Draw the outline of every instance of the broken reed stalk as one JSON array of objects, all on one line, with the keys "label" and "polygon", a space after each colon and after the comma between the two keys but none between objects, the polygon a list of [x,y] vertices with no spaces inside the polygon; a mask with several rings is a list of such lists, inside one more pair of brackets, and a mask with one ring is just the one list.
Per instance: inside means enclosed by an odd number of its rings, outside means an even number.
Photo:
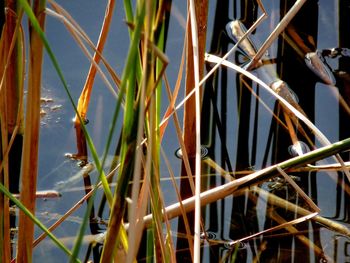
[{"label": "broken reed stalk", "polygon": [[[94,81],[96,74],[97,70],[95,64],[91,63],[85,84],[77,104],[77,115],[78,113],[85,122],[88,109],[89,103]],[[115,0],[109,0],[107,5],[104,19],[102,27],[98,41],[96,51],[92,60],[97,64],[100,62],[101,58],[100,54],[102,53],[109,31],[110,25],[112,20],[113,12],[115,4]],[[74,125],[76,130],[77,144],[77,157],[87,161],[87,146],[86,141],[80,122],[79,118],[76,116],[74,120]]]},{"label": "broken reed stalk", "polygon": [[[39,131],[40,127],[40,105],[41,83],[42,64],[43,52],[43,42],[35,29],[33,28],[31,23],[29,23],[30,40],[29,47],[29,56],[28,89],[26,113],[24,132],[24,139],[21,174],[21,202],[31,213],[35,213],[35,199],[38,164]],[[17,259],[17,262],[32,262],[32,246],[34,235],[34,222],[23,213],[21,210],[19,215]],[[45,0],[36,0],[33,4],[33,11],[42,29],[44,29],[45,19]]]},{"label": "broken reed stalk", "polygon": [[[294,169],[299,167],[339,153],[350,148],[350,138],[329,145],[312,151],[300,156],[289,159],[278,164],[273,165],[256,172],[220,186],[214,188],[201,193],[201,205],[203,206],[228,196],[232,194],[236,191],[244,188],[253,186],[261,181],[266,180],[279,173],[277,167],[288,172],[289,169]],[[179,216],[181,213],[180,204],[176,203],[165,208],[163,212],[170,219]],[[194,197],[190,197],[182,201],[182,205],[186,212],[192,211],[194,208]],[[151,223],[152,215],[148,215],[143,218],[146,227]]]}]

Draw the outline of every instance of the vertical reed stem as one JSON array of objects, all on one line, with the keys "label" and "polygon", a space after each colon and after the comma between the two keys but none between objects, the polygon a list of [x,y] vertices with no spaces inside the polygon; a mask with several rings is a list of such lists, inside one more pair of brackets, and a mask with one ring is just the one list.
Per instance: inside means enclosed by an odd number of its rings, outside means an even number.
[{"label": "vertical reed stem", "polygon": [[[30,42],[29,53],[28,93],[25,123],[22,167],[21,182],[21,202],[30,212],[35,213],[35,199],[38,164],[39,131],[40,125],[40,103],[41,81],[43,50],[43,44],[41,38],[33,27],[29,23]],[[19,217],[18,247],[17,258],[17,262],[23,262],[27,263],[32,261],[32,247],[34,232],[34,223],[21,211]],[[33,10],[42,29],[44,28],[45,18],[45,0],[35,0],[33,6]]]}]

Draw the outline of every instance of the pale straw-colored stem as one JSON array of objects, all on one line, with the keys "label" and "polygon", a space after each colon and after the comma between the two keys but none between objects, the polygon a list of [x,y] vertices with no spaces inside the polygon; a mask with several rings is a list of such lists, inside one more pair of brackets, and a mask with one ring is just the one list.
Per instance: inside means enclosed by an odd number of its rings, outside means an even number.
[{"label": "pale straw-colored stem", "polygon": [[[303,155],[292,158],[275,165],[268,167],[256,172],[214,188],[203,192],[200,194],[201,202],[201,206],[203,206],[229,196],[238,190],[253,186],[262,180],[266,180],[271,177],[279,173],[277,167],[278,167],[284,170],[294,169],[302,166],[322,159],[346,150],[350,148],[350,138],[329,145],[309,152]],[[185,212],[193,211],[195,202],[195,197],[191,197],[184,200],[180,203],[176,203],[165,208],[163,213],[166,214],[168,219],[171,219],[181,215],[181,209],[187,211]],[[145,226],[149,226],[152,221],[152,213],[143,218]],[[125,224],[125,228],[128,228],[128,224]]]},{"label": "pale straw-colored stem", "polygon": [[198,35],[197,28],[196,13],[195,9],[194,0],[190,0],[190,13],[191,31],[193,54],[194,75],[195,87],[195,112],[196,118],[195,122],[196,132],[196,144],[195,167],[195,215],[194,238],[194,262],[200,262],[200,233],[201,207],[200,203],[201,181],[201,163],[200,124],[200,105],[199,74]]},{"label": "pale straw-colored stem", "polygon": [[248,71],[254,68],[256,64],[264,55],[266,51],[271,45],[274,40],[281,34],[293,18],[295,16],[306,1],[307,0],[297,0],[295,3],[288,12],[282,19],[269,36],[258,51],[250,63],[247,67]]}]

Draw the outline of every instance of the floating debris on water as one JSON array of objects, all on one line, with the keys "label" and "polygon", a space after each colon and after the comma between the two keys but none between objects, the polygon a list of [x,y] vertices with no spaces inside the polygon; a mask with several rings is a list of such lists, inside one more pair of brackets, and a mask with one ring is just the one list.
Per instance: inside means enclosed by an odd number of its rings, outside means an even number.
[{"label": "floating debris on water", "polygon": [[43,90],[45,94],[40,98],[41,110],[40,108],[41,125],[49,127],[50,124],[53,123],[58,124],[62,118],[58,117],[58,113],[63,107],[63,105],[58,103],[57,102],[56,98],[52,95],[50,90],[44,88]]},{"label": "floating debris on water", "polygon": [[[43,190],[39,191],[36,191],[35,197],[38,198],[46,199],[49,198],[58,198],[62,196],[61,193],[55,190]],[[18,198],[20,197],[20,194],[14,194],[15,197]]]},{"label": "floating debris on water", "polygon": [[[201,158],[204,159],[207,157],[209,152],[207,148],[203,146],[201,146]],[[180,159],[184,158],[183,157],[182,150],[183,149],[179,148],[175,151],[175,156]]]},{"label": "floating debris on water", "polygon": [[43,109],[41,109],[40,112],[40,116],[42,117],[46,115],[48,113]]},{"label": "floating debris on water", "polygon": [[60,104],[57,105],[54,105],[50,107],[51,111],[55,111],[59,110],[64,106]]},{"label": "floating debris on water", "polygon": [[296,157],[304,154],[310,151],[310,149],[308,145],[304,142],[300,141],[297,141],[296,143],[288,147],[288,151],[289,153],[292,157]]},{"label": "floating debris on water", "polygon": [[305,58],[305,62],[306,64],[312,72],[316,75],[326,84],[331,85],[335,85],[336,81],[334,76],[327,63],[322,55],[322,53],[318,51],[314,52],[306,53]]},{"label": "floating debris on water", "polygon": [[41,97],[40,100],[41,103],[50,103],[54,102],[54,99],[49,97]]}]

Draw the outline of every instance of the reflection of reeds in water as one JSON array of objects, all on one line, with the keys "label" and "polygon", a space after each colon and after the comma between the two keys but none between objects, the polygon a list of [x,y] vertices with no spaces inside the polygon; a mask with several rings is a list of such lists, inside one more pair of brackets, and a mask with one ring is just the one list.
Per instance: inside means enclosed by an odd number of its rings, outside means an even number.
[{"label": "reflection of reeds in water", "polygon": [[[241,147],[238,145],[237,161],[237,165],[243,166],[245,168],[251,167],[256,165],[255,159],[257,152],[253,152],[254,146],[248,147],[249,143],[254,143],[256,140],[255,134],[253,133],[251,128],[248,130],[250,122],[252,124],[251,118],[255,117],[255,122],[257,117],[252,114],[249,110],[251,109],[252,105],[249,100],[244,100],[241,104],[245,103],[244,107],[248,110],[242,111],[239,117],[239,127],[241,127],[241,122],[247,122],[248,124],[247,129],[242,129],[240,133],[239,132],[238,144],[243,145],[246,144],[245,147]],[[276,133],[274,134],[277,146],[276,149],[272,150],[271,157],[273,163],[279,160],[283,160],[290,157],[283,155],[283,151],[285,152],[287,151],[283,150],[288,148],[288,143],[291,144],[290,139],[289,141],[288,136],[292,137],[292,141],[297,142],[296,137],[302,138],[305,135],[301,133],[297,135],[292,125],[292,124],[287,122],[288,129],[288,133],[284,134],[283,136],[278,134],[282,131],[284,133],[282,128],[277,134],[276,130],[272,131]],[[249,209],[250,205],[247,205],[248,201],[246,201],[246,198],[234,198],[233,202],[237,204],[232,210],[232,214],[238,214],[238,216],[232,219],[232,221],[239,220],[243,217],[245,217],[241,215],[249,212],[242,211],[238,212],[236,211],[240,209],[240,205],[247,209],[251,212]],[[228,63],[219,58],[217,58],[214,63],[222,63],[222,64],[230,67]],[[256,89],[257,90],[263,85],[260,82],[258,88],[254,85],[248,89],[252,90]],[[240,228],[237,227],[235,231],[241,232],[242,226],[246,225],[243,223],[238,225]],[[297,252],[291,249],[289,253],[291,255],[296,255]],[[308,174],[302,177],[303,182],[307,181]],[[246,73],[238,68],[234,65],[236,71],[240,70],[241,73],[246,75]],[[317,130],[315,133],[316,137],[318,136],[323,137]],[[214,58],[212,61],[211,59],[211,55],[208,55],[208,61],[214,62]],[[347,173],[347,169],[343,164],[343,172]],[[287,77],[287,74],[293,75],[284,71],[282,74]],[[246,80],[243,80],[246,86],[250,86],[249,85]],[[311,142],[310,145],[313,145],[311,140],[303,138],[305,140]],[[347,193],[346,187],[341,190]],[[217,123],[219,130],[219,125],[222,126],[222,123]],[[252,211],[257,214],[257,212],[254,212],[254,206],[252,206]],[[309,236],[311,236],[314,234],[310,231]],[[285,65],[289,62],[286,58]],[[271,147],[269,142],[266,147]],[[316,234],[313,238],[318,239]],[[215,90],[219,89],[215,85]],[[300,93],[305,94],[305,90]],[[316,251],[315,249],[315,254],[320,254]],[[268,154],[269,148],[266,149]],[[293,69],[289,69],[290,71],[294,71]],[[310,122],[311,126],[315,126]],[[342,161],[338,156],[338,160]],[[254,167],[255,169],[259,169],[258,167]],[[261,129],[265,128],[262,125]],[[280,247],[280,244],[275,245]],[[293,60],[290,57],[289,60]],[[220,122],[220,118],[219,120],[216,122]],[[311,120],[307,120],[308,123]],[[276,154],[277,151],[280,154]],[[301,184],[305,186],[305,183]],[[315,185],[311,186],[315,188]],[[232,234],[236,234],[233,231]],[[284,65],[280,66],[283,68]],[[240,98],[242,96],[237,96]],[[286,122],[287,120],[289,118],[286,118]],[[312,137],[314,135],[311,135],[311,139]],[[253,137],[251,140],[251,135]],[[265,252],[261,254],[266,254]],[[240,260],[245,260],[241,258]],[[305,78],[303,77],[298,79]],[[280,123],[280,120],[277,121]],[[318,128],[316,127],[315,131]],[[259,93],[261,94],[261,90]],[[288,135],[287,137],[286,139],[286,135]],[[295,44],[298,45],[298,43]],[[310,135],[307,136],[310,137]],[[212,216],[215,217],[215,215]],[[288,252],[285,253],[288,254]],[[220,116],[223,117],[225,116]]]},{"label": "reflection of reeds in water", "polygon": [[[215,44],[215,51],[222,49],[227,54],[220,58],[213,55],[204,56],[206,39],[207,1],[189,1],[189,12],[196,18],[188,16],[183,52],[174,92],[165,73],[169,61],[165,53],[171,1],[138,1],[133,4],[129,1],[123,1],[130,38],[130,45],[122,76],[120,79],[103,55],[103,47],[108,37],[115,1],[108,1],[99,40],[95,48],[83,30],[64,9],[53,1],[49,1],[51,9],[46,9],[46,13],[58,18],[66,27],[91,62],[82,95],[76,107],[57,61],[43,33],[45,1],[35,1],[31,12],[27,3],[23,0],[19,2],[31,21],[29,48],[28,97],[25,121],[20,203],[7,190],[9,186],[8,150],[12,143],[7,134],[21,133],[21,99],[5,100],[5,94],[18,81],[19,93],[23,94],[23,70],[20,40],[12,40],[13,31],[22,32],[20,25],[14,19],[12,31],[1,38],[1,124],[2,144],[0,216],[4,222],[0,232],[0,244],[4,248],[1,256],[4,263],[11,260],[8,203],[8,196],[20,209],[17,261],[31,262],[32,247],[37,245],[48,235],[75,263],[87,239],[92,244],[87,253],[86,260],[93,250],[94,261],[109,262],[132,262],[137,258],[147,258],[162,262],[174,262],[179,259],[200,261],[202,238],[206,239],[214,251],[220,242],[212,242],[206,231],[207,226],[214,228],[223,236],[230,236],[227,254],[219,254],[223,261],[231,259],[244,260],[236,244],[253,241],[257,260],[265,257],[274,236],[279,237],[296,236],[296,240],[322,258],[324,253],[317,234],[311,237],[304,225],[311,220],[345,236],[350,232],[341,225],[317,215],[319,208],[286,173],[304,172],[333,169],[348,173],[340,155],[336,159],[341,163],[330,166],[308,165],[314,162],[339,153],[349,148],[349,138],[330,145],[328,140],[304,113],[301,107],[292,97],[284,82],[265,83],[249,72],[225,59],[250,40],[250,35],[267,15],[261,2],[241,6],[245,13],[242,21],[247,29],[237,23],[242,31],[235,46],[227,53],[225,48]],[[34,215],[35,209],[36,175],[39,163],[31,157],[37,156],[39,133],[41,61],[44,45],[53,63],[76,112],[75,125],[77,133],[78,156],[86,164],[91,153],[98,179],[92,186],[89,169],[83,170],[86,194],[47,230]],[[107,141],[101,160],[98,155],[85,123],[91,91],[96,73],[100,75],[116,99],[113,117],[105,134]],[[250,132],[256,145],[259,140],[259,108],[251,112],[251,103],[256,95],[255,105],[262,103],[266,109],[270,104],[263,102],[262,92],[271,93],[282,106],[268,113],[274,118],[266,145],[264,165],[269,163],[266,156],[271,156],[270,167],[255,167],[260,152],[258,144],[249,149]],[[227,76],[233,73],[221,68],[221,98],[218,92],[220,87],[218,70],[223,65],[237,71],[236,112],[239,118],[237,153],[232,154],[231,140],[227,130],[230,124],[225,113],[230,108],[228,95]],[[86,202],[86,209],[71,252],[51,232]],[[262,48],[250,53],[248,69],[264,67],[266,50],[299,11],[305,1],[298,0],[275,29]],[[181,176],[177,177],[167,152],[162,143],[173,138],[167,138],[167,124],[173,120],[177,135],[177,142],[181,147]],[[163,161],[168,170],[178,201],[168,206],[166,191],[163,187],[164,175],[160,172]],[[103,195],[98,215],[108,214],[108,226],[104,231],[97,227],[94,203],[102,187]],[[219,227],[228,215],[224,210],[217,215],[219,204],[225,207],[231,201],[232,219],[227,234]],[[271,150],[270,145],[284,145],[286,141],[292,141],[297,157],[286,158],[281,148]],[[161,120],[162,87],[165,87],[170,102],[162,122]],[[111,165],[106,161],[116,133],[121,135]],[[176,106],[184,71],[186,80],[185,99]],[[313,150],[305,154],[299,143],[303,135]],[[33,227],[35,222],[45,232],[33,242]],[[200,140],[208,150],[209,157],[200,160]],[[201,119],[205,122],[200,126],[200,102],[203,92],[206,103]],[[261,207],[265,207],[264,228],[258,225]],[[297,48],[299,37],[283,36],[287,41]],[[317,150],[312,142],[314,136],[327,146]],[[204,76],[204,63],[215,63],[208,75]],[[177,113],[182,107],[184,111],[183,132]],[[10,48],[18,56],[8,67]],[[177,233],[169,220],[180,217]],[[21,78],[11,79],[11,70],[20,72]],[[7,12],[6,29],[15,13]],[[215,32],[216,41],[223,42],[223,34]],[[219,31],[223,30],[227,21],[221,17]],[[64,184],[68,189],[77,177],[72,178]],[[200,86],[204,84],[203,76],[208,86],[204,92]],[[210,210],[209,221],[201,217]],[[90,225],[91,235],[85,236],[86,228]],[[89,54],[87,46],[92,47],[93,55]],[[263,11],[258,19],[256,9]],[[100,61],[105,65],[107,74],[100,65]],[[11,110],[5,109],[9,105],[16,105]],[[68,242],[73,243],[70,233]],[[122,117],[122,126],[117,125]]]}]

